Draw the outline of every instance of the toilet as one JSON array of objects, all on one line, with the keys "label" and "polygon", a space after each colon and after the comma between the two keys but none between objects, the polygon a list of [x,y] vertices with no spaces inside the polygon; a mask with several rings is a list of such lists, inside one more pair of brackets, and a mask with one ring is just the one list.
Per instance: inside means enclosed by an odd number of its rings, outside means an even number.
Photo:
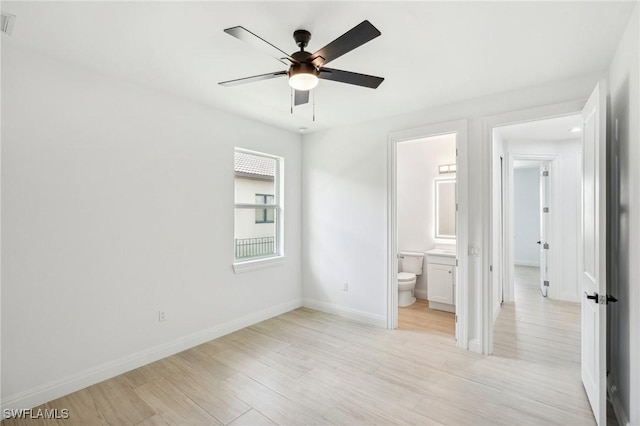
[{"label": "toilet", "polygon": [[423,267],[424,253],[406,252],[400,252],[398,256],[398,295],[398,307],[406,307],[412,305],[416,300],[414,293],[417,277],[417,275],[421,275],[423,271]]}]

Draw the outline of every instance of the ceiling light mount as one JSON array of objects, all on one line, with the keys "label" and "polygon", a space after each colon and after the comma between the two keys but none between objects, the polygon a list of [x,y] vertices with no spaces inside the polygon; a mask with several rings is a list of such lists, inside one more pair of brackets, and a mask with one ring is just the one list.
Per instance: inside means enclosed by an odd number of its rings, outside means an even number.
[{"label": "ceiling light mount", "polygon": [[297,46],[300,47],[301,51],[304,51],[304,48],[308,45],[311,38],[311,33],[306,30],[301,29],[294,31],[293,36]]}]

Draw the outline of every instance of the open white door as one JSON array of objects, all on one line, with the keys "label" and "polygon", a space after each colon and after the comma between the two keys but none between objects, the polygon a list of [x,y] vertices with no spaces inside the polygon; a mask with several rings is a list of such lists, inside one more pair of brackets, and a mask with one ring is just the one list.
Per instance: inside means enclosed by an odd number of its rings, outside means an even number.
[{"label": "open white door", "polygon": [[606,283],[606,90],[602,82],[597,85],[583,109],[583,150],[582,185],[582,229],[580,234],[579,265],[579,278],[582,289],[582,349],[581,370],[582,380],[597,423],[602,426],[606,424]]},{"label": "open white door", "polygon": [[543,297],[548,297],[547,293],[549,284],[548,271],[548,259],[550,246],[548,242],[549,210],[549,171],[550,167],[548,162],[545,162],[540,168],[540,234],[538,243],[540,250],[540,289]]}]

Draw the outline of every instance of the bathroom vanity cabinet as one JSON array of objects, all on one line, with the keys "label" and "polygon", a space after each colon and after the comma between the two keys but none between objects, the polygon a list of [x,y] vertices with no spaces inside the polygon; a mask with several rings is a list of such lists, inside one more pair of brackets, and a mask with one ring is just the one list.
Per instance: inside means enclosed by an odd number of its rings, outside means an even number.
[{"label": "bathroom vanity cabinet", "polygon": [[440,310],[451,312],[455,312],[455,253],[437,249],[427,252],[427,296],[430,308]]}]

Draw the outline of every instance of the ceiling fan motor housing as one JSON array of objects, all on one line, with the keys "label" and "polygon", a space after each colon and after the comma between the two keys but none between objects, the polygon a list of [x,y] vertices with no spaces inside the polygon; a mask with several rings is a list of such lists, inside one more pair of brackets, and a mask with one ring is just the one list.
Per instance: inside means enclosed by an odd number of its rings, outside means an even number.
[{"label": "ceiling fan motor housing", "polygon": [[308,52],[304,51],[300,51],[292,54],[291,57],[299,63],[292,63],[289,69],[289,77],[298,74],[311,74],[316,76],[320,75],[318,69],[311,63],[305,61],[312,55]]}]

